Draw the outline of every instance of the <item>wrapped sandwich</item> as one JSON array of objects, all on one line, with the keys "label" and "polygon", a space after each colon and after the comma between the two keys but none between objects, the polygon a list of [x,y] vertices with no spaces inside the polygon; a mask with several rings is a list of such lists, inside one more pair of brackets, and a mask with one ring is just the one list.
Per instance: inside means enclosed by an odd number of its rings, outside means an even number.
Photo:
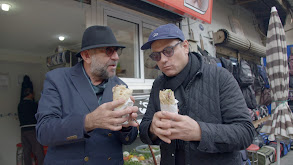
[{"label": "wrapped sandwich", "polygon": [[170,89],[166,89],[164,90],[160,90],[159,95],[160,102],[160,106],[162,111],[167,111],[175,113],[178,113],[178,108],[177,103],[179,102],[175,99],[174,92]]},{"label": "wrapped sandwich", "polygon": [[[132,96],[132,92],[134,92],[130,89],[125,87],[127,86],[124,85],[117,85],[112,88],[113,96],[113,100],[118,100],[122,98],[123,99],[127,101],[129,98],[130,100],[130,96]],[[120,108],[122,106],[121,104]]]},{"label": "wrapped sandwich", "polygon": [[[133,91],[125,86],[126,85],[117,85],[112,88],[113,96],[113,100],[118,100],[122,98],[127,101],[124,104],[119,106],[114,109],[115,111],[118,110],[122,110],[129,106],[133,106],[133,102],[130,98],[131,95],[132,97],[132,93]],[[127,121],[122,124],[126,124],[128,123]],[[129,115],[125,116],[126,117]]]}]

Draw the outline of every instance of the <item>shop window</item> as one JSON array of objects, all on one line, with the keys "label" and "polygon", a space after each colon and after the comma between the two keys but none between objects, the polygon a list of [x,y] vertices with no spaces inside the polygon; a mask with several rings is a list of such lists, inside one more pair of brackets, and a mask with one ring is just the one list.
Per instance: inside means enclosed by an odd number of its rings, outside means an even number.
[{"label": "shop window", "polygon": [[[158,68],[155,61],[151,60],[149,57],[151,50],[149,49],[144,51],[144,73],[145,79],[154,79],[160,75],[161,73],[161,72]],[[147,24],[142,24],[145,26],[142,28],[143,38],[143,43],[146,43],[150,34],[154,29],[155,27],[152,26]]]},{"label": "shop window", "polygon": [[160,25],[164,23],[157,20],[155,21],[148,18],[146,19],[142,16],[126,13],[118,10],[120,9],[115,10],[105,7],[104,12],[104,24],[110,27],[115,35],[118,42],[127,47],[123,51],[122,55],[120,56],[119,63],[117,67],[117,76],[119,77],[130,86],[130,88],[137,90],[144,89],[150,89],[155,78],[162,74],[157,68],[156,63],[149,58],[150,50],[143,51],[139,49],[148,39],[150,33]]},{"label": "shop window", "polygon": [[[149,57],[151,50],[147,50],[143,51],[143,64],[144,68],[140,69],[139,61],[140,48],[142,44],[139,46],[139,26],[140,24],[117,18],[111,16],[107,16],[107,24],[113,31],[119,43],[127,47],[123,51],[122,55],[119,61],[117,68],[117,76],[124,78],[142,78],[141,73],[144,69],[144,79],[155,79],[162,72],[157,69],[156,62],[152,61]],[[143,43],[147,42],[150,34],[156,27],[145,23],[142,23],[142,33]]]},{"label": "shop window", "polygon": [[123,49],[122,55],[120,57],[119,62],[117,66],[117,76],[127,78],[140,78],[139,59],[139,55],[138,57],[139,51],[138,28],[138,24],[120,19],[114,17],[108,16],[107,19],[107,24],[112,30],[118,42],[123,45],[127,47]]}]

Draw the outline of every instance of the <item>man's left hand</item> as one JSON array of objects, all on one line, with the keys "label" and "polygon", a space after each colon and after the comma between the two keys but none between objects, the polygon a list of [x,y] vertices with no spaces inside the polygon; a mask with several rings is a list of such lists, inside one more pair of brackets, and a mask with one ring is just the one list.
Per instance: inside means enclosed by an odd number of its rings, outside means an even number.
[{"label": "man's left hand", "polygon": [[136,121],[135,121],[137,117],[138,116],[136,112],[137,112],[138,111],[138,107],[136,106],[132,106],[134,107],[128,107],[124,109],[130,108],[134,110],[131,111],[136,111],[134,112],[129,114],[127,122],[128,120],[128,123],[126,124],[122,124],[123,127],[127,127],[131,126],[136,127],[138,126],[138,122],[137,124]]}]

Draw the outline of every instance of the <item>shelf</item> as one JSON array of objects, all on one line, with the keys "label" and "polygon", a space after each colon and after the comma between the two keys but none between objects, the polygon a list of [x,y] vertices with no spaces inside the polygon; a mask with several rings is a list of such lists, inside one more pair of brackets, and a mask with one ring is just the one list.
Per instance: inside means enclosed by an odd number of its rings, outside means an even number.
[{"label": "shelf", "polygon": [[74,65],[78,62],[78,58],[75,55],[75,53],[69,50],[65,50],[65,51],[57,53],[53,55],[47,57],[46,60],[47,67],[51,70],[56,68],[63,67],[70,67]]},{"label": "shelf", "polygon": [[252,122],[255,128],[256,128],[261,124],[269,119],[271,116],[270,115],[268,116],[263,118]]}]

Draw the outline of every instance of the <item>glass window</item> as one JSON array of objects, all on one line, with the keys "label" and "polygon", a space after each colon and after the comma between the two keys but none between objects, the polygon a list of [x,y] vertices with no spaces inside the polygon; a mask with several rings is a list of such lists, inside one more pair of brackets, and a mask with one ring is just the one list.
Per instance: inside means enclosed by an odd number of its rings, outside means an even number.
[{"label": "glass window", "polygon": [[[149,58],[149,53],[150,55],[151,51],[150,49],[144,51],[144,71],[145,79],[154,79],[160,75],[161,73],[161,72],[158,68],[155,61],[154,61]],[[143,31],[142,29],[143,35],[143,43],[146,43],[150,34],[154,29],[155,28],[149,25],[144,24]]]},{"label": "glass window", "polygon": [[116,18],[111,16],[107,16],[107,26],[111,27],[112,30],[118,42],[126,47],[123,51],[121,56],[120,57],[119,62],[117,66],[117,76],[119,77],[132,78],[140,78],[139,59],[139,51],[138,28],[138,24],[124,20]]},{"label": "glass window", "polygon": [[132,86],[132,88],[141,89],[151,88],[154,79],[163,73],[157,69],[156,63],[149,58],[150,50],[144,50],[146,51],[139,50],[143,43],[147,42],[149,36],[152,31],[158,27],[158,26],[164,22],[151,23],[153,22],[147,19],[145,20],[138,16],[138,17],[121,12],[113,11],[110,9],[106,9],[104,18],[105,24],[111,28],[118,42],[127,47],[123,51],[120,57],[119,62],[117,68],[117,76],[119,77],[128,84]]}]

